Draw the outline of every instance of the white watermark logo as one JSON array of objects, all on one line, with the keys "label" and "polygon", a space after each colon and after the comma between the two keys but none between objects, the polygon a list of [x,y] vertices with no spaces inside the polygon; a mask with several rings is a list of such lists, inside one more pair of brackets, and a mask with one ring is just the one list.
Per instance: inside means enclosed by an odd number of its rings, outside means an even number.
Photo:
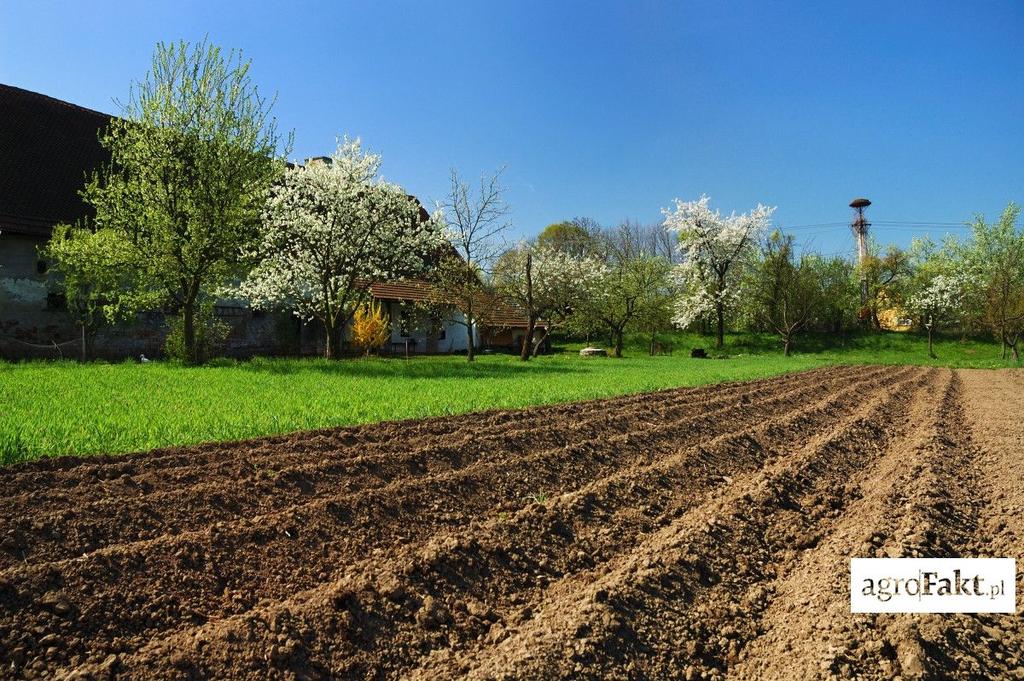
[{"label": "white watermark logo", "polygon": [[852,558],[850,568],[851,613],[1016,613],[1015,587],[1016,567],[1013,558],[904,558],[892,559]]}]

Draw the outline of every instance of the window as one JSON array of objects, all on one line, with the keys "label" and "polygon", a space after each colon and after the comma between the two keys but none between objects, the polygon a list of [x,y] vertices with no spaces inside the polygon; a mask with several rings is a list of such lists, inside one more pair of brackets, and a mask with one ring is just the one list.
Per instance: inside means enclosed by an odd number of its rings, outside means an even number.
[{"label": "window", "polygon": [[400,336],[403,338],[411,337],[410,326],[410,318],[411,316],[408,309],[403,306],[400,311],[399,318]]},{"label": "window", "polygon": [[242,317],[245,315],[245,308],[237,306],[225,305],[214,305],[214,315],[219,318]]},{"label": "window", "polygon": [[62,309],[66,307],[66,298],[64,294],[57,292],[48,292],[46,300],[46,307],[51,310]]}]

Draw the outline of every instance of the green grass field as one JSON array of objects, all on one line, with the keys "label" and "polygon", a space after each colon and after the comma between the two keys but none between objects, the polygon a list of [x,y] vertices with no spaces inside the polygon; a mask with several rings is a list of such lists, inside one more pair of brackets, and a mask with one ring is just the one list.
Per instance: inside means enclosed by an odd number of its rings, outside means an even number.
[{"label": "green grass field", "polygon": [[804,338],[800,353],[783,358],[774,338],[746,335],[731,336],[721,359],[690,359],[689,347],[710,347],[712,340],[693,336],[674,335],[675,355],[651,357],[644,354],[644,340],[635,338],[624,359],[577,357],[578,344],[525,364],[508,355],[483,355],[472,365],[459,356],[422,357],[411,359],[362,359],[335,361],[284,359],[225,362],[194,368],[165,363],[79,364],[73,362],[0,364],[0,464],[49,456],[125,452],[208,441],[237,439],[338,425],[462,413],[468,411],[574,401],[673,387],[764,377],[830,364],[879,363],[988,367],[1007,366],[999,357],[999,346],[985,342],[944,340],[936,345],[938,360],[928,360],[922,338],[896,334],[851,337],[840,343]]}]

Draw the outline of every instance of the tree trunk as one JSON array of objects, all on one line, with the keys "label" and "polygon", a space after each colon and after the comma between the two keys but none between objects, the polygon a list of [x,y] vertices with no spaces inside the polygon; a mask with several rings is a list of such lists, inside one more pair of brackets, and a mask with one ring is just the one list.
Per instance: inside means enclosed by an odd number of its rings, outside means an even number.
[{"label": "tree trunk", "polygon": [[614,331],[614,343],[613,356],[617,358],[622,358],[623,341],[624,332],[620,329]]},{"label": "tree trunk", "polygon": [[716,349],[722,349],[724,345],[724,305],[720,300],[716,302]]},{"label": "tree trunk", "polygon": [[325,359],[330,360],[335,358],[336,334],[335,324],[328,320],[324,320],[325,332]]},{"label": "tree trunk", "polygon": [[933,350],[933,330],[929,324],[928,333],[928,353],[930,358],[937,358]]},{"label": "tree trunk", "polygon": [[536,320],[533,303],[532,292],[532,254],[527,251],[525,263],[526,293],[526,303],[528,319],[526,334],[523,339],[520,355],[520,361],[528,361],[530,357],[531,353]]},{"label": "tree trunk", "polygon": [[535,330],[536,321],[531,313],[528,317],[527,329],[521,345],[520,358],[521,361],[528,361],[532,355],[533,338]]},{"label": "tree trunk", "polygon": [[466,322],[467,334],[467,361],[470,362],[476,361],[475,360],[474,325],[472,316],[467,316]]},{"label": "tree trunk", "polygon": [[652,331],[651,335],[650,348],[650,356],[655,356],[656,344],[656,332]]},{"label": "tree trunk", "polygon": [[537,357],[540,349],[549,336],[550,330],[550,320],[548,325],[545,329],[544,333],[538,341],[533,345],[532,354],[533,357]]},{"label": "tree trunk", "polygon": [[792,339],[790,334],[784,335],[784,356],[789,357],[791,354],[791,341]]},{"label": "tree trunk", "polygon": [[87,361],[87,356],[86,325],[83,321],[81,324],[81,358],[82,362]]},{"label": "tree trunk", "polygon": [[183,338],[186,363],[195,365],[199,363],[197,344],[196,340],[195,317],[195,301],[191,298],[185,302],[183,309]]}]

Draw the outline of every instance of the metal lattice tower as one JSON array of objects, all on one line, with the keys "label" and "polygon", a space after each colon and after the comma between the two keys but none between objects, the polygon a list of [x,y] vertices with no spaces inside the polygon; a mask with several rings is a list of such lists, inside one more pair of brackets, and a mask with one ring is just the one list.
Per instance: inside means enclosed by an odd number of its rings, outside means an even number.
[{"label": "metal lattice tower", "polygon": [[862,307],[867,305],[867,279],[863,269],[867,255],[867,236],[870,223],[865,220],[864,213],[865,209],[871,205],[871,201],[865,198],[856,198],[848,205],[855,210],[855,215],[851,225],[851,229],[857,241],[858,253],[858,262],[862,269],[860,283]]}]

